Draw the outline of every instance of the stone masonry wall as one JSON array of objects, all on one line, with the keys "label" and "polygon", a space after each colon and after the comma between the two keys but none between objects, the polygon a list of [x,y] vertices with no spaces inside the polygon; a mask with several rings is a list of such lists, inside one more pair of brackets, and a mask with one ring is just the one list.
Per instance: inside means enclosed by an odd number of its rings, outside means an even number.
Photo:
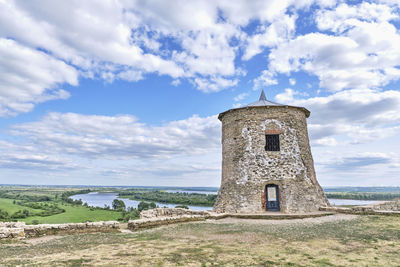
[{"label": "stone masonry wall", "polygon": [[386,201],[378,204],[372,205],[371,209],[372,208],[374,210],[379,210],[396,211],[400,211],[400,198],[398,198],[391,201]]},{"label": "stone masonry wall", "polygon": [[[219,117],[222,122],[222,180],[214,210],[218,212],[240,213],[259,212],[265,212],[265,185],[270,184],[275,184],[279,186],[280,204],[281,211],[287,213],[300,213],[318,211],[320,206],[329,206],[329,203],[316,179],[313,161],[310,148],[305,114],[303,110],[293,107],[278,106],[276,107],[253,107],[231,110]],[[265,132],[270,133],[280,133],[280,151],[265,151]]]},{"label": "stone masonry wall", "polygon": [[89,232],[104,232],[115,231],[119,230],[120,226],[119,222],[113,221],[105,221],[101,222],[72,223],[58,224],[47,224],[31,225],[27,225],[23,222],[0,222],[0,239],[15,239],[13,238],[22,239],[28,237],[37,237],[47,235],[61,234],[66,233]]},{"label": "stone masonry wall", "polygon": [[143,210],[140,214],[140,219],[154,218],[161,217],[173,217],[187,215],[192,215],[209,216],[210,214],[209,212],[205,211],[198,211],[181,208],[154,208],[156,209]]}]

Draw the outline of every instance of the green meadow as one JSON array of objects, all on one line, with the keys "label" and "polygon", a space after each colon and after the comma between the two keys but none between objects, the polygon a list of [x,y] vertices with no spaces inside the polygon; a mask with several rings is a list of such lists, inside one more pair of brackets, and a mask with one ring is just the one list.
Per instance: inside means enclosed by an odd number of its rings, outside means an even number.
[{"label": "green meadow", "polygon": [[70,223],[76,223],[90,221],[105,221],[116,220],[121,217],[122,213],[118,211],[108,210],[99,210],[93,209],[83,206],[76,206],[64,204],[60,204],[59,207],[65,209],[65,212],[58,214],[44,217],[38,216],[34,216],[19,220],[25,222],[28,224],[32,224],[33,221],[36,221],[36,223],[45,224]]},{"label": "green meadow", "polygon": [[0,209],[9,213],[14,213],[20,210],[28,209],[30,212],[34,212],[38,210],[27,207],[22,206],[17,204],[13,204],[14,200],[12,199],[10,199],[0,198]]},{"label": "green meadow", "polygon": [[82,188],[25,187],[19,186],[4,186],[0,188],[0,221],[22,221],[28,224],[44,224],[67,223],[74,223],[90,221],[103,221],[116,220],[122,218],[122,211],[117,211],[110,209],[105,209],[89,207],[84,205],[78,201],[69,201],[68,196],[82,192]]}]

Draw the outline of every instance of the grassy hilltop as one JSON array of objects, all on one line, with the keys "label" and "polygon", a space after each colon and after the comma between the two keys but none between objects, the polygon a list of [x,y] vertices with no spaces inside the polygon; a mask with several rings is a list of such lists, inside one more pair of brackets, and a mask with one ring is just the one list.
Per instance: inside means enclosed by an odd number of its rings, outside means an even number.
[{"label": "grassy hilltop", "polygon": [[94,265],[117,266],[400,266],[400,221],[398,217],[339,215],[335,216],[343,216],[342,220],[332,220],[331,216],[300,221],[280,221],[227,219],[197,223],[191,223],[161,227],[140,232],[81,234],[62,236],[51,236],[18,242],[0,244],[0,262],[7,266],[25,265],[32,266],[90,266]]},{"label": "grassy hilltop", "polygon": [[4,186],[0,188],[0,221],[22,221],[29,224],[36,223],[57,223],[80,222],[93,221],[116,220],[122,216],[122,212],[109,209],[102,209],[83,206],[82,202],[69,200],[68,197],[71,195],[88,192],[88,189],[76,188],[40,187]]}]

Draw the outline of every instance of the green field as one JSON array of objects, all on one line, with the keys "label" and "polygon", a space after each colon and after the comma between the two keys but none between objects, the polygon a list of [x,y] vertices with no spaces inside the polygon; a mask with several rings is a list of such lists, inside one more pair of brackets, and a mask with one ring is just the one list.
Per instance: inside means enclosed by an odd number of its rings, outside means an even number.
[{"label": "green field", "polygon": [[35,212],[39,211],[37,209],[33,209],[29,207],[22,206],[15,204],[13,204],[14,199],[10,199],[0,198],[0,209],[9,213],[14,213],[20,210],[28,209],[30,212]]},{"label": "green field", "polygon": [[93,210],[87,207],[81,206],[75,206],[62,204],[58,206],[63,209],[67,210],[63,213],[45,217],[35,216],[19,220],[24,221],[28,224],[31,224],[33,220],[37,220],[40,223],[52,224],[61,223],[74,223],[90,221],[103,221],[116,220],[121,217],[121,212],[109,210]]},{"label": "green field", "polygon": [[[65,209],[65,212],[58,214],[44,217],[38,216],[30,216],[26,218],[22,219],[18,219],[18,221],[23,221],[30,225],[34,220],[38,221],[35,223],[46,223],[50,224],[55,223],[70,223],[92,221],[101,221],[116,220],[121,217],[121,212],[110,210],[99,210],[93,209],[83,206],[76,206],[65,204],[58,204],[59,207]],[[34,209],[27,207],[13,204],[13,200],[9,199],[4,199],[0,198],[0,209],[7,212],[11,214],[17,212],[17,211],[26,209],[33,213],[41,210]]]},{"label": "green field", "polygon": [[[82,188],[36,187],[10,186],[4,186],[0,188],[0,207],[3,217],[0,217],[0,221],[23,221],[29,224],[45,223],[49,224],[58,223],[73,223],[91,221],[103,221],[116,220],[122,217],[122,212],[109,209],[105,209],[93,208],[81,205],[81,203],[67,203],[61,196],[66,193],[72,194],[81,192]],[[20,213],[25,210],[29,212],[26,218],[18,217],[13,217],[16,213]],[[57,207],[58,212],[56,212],[50,207]],[[8,217],[4,217],[4,213],[8,213]],[[47,216],[39,216],[39,213]],[[35,205],[40,205],[37,209]],[[48,213],[43,214],[47,210]]]}]

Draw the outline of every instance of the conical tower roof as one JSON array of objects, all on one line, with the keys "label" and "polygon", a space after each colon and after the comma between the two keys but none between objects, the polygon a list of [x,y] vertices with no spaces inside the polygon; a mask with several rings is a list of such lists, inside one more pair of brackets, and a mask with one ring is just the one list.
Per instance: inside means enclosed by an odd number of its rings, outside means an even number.
[{"label": "conical tower roof", "polygon": [[267,100],[266,96],[265,95],[264,90],[262,90],[259,100],[255,102],[251,103],[247,105],[246,106],[246,107],[259,106],[285,106],[285,105],[277,103]]},{"label": "conical tower roof", "polygon": [[220,118],[225,114],[230,111],[236,110],[249,108],[256,107],[268,107],[266,108],[273,107],[286,107],[297,108],[302,110],[305,112],[307,119],[310,115],[310,111],[307,109],[303,107],[292,106],[283,104],[276,103],[268,100],[267,99],[263,89],[262,91],[258,101],[254,102],[242,107],[231,109],[228,110],[219,114],[219,118]]}]

